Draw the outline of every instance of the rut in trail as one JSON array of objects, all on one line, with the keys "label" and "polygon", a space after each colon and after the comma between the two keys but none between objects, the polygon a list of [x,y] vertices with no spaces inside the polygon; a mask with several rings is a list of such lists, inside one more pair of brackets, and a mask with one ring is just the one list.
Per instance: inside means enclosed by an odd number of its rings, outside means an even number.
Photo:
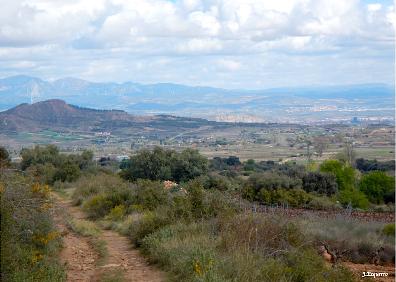
[{"label": "rut in trail", "polygon": [[85,215],[80,208],[72,205],[71,201],[55,196],[55,202],[57,209],[55,218],[58,226],[64,235],[63,239],[64,247],[60,256],[62,262],[66,264],[67,281],[100,281],[104,274],[115,272],[123,275],[123,281],[146,282],[156,282],[165,281],[165,274],[147,263],[138,250],[134,249],[128,239],[113,231],[107,230],[103,230],[97,239],[105,241],[106,243],[108,255],[104,264],[98,266],[98,256],[90,244],[88,239],[77,234],[67,229],[66,220],[66,213],[70,218],[81,219],[87,219]]}]

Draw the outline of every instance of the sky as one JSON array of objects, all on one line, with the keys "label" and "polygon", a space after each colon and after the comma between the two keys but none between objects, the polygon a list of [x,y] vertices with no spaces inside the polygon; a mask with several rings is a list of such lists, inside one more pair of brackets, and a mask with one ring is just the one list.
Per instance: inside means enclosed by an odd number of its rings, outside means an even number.
[{"label": "sky", "polygon": [[394,84],[395,74],[394,70],[396,17],[394,1],[388,0],[178,0],[0,0],[0,77],[23,74],[51,80],[63,77],[75,77],[93,81],[114,82],[133,81],[143,83],[171,82],[192,85],[203,85],[228,88],[240,88],[257,89],[261,88],[370,83]]}]

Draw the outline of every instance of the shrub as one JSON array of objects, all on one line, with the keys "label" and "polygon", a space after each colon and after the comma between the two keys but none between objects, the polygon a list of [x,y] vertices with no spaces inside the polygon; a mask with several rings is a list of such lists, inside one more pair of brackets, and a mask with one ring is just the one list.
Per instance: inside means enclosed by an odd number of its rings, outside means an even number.
[{"label": "shrub", "polygon": [[389,176],[385,173],[380,171],[374,171],[369,173],[362,176],[359,187],[362,192],[366,195],[371,202],[378,204],[385,203],[385,197],[389,194],[394,193],[395,187],[395,181],[394,177]]},{"label": "shrub", "polygon": [[7,167],[9,165],[10,161],[10,159],[8,151],[4,147],[0,146],[0,168]]},{"label": "shrub", "polygon": [[133,190],[120,178],[116,176],[102,173],[95,175],[86,175],[77,180],[73,185],[75,189],[73,193],[72,198],[74,204],[79,205],[87,199],[98,194],[102,193],[106,193],[110,194],[114,192],[119,194],[121,190],[125,199],[132,202],[133,194]]},{"label": "shrub", "polygon": [[[301,233],[293,225],[279,218],[260,217],[241,215],[234,218],[229,217],[219,221],[204,221],[200,223],[183,224],[179,223],[161,228],[143,239],[142,246],[144,251],[152,261],[157,263],[173,274],[175,281],[234,281],[238,282],[273,281],[354,281],[351,272],[339,267],[331,268],[326,267],[323,261],[311,247],[304,247],[306,243]],[[271,228],[267,228],[267,224],[271,224]]]},{"label": "shrub", "polygon": [[50,191],[48,186],[35,183],[31,183],[29,179],[18,175],[5,173],[0,176],[1,226],[1,281],[65,281],[65,274],[64,270],[57,260],[57,254],[60,248],[60,239],[59,234],[56,230],[51,216],[52,204],[49,197]]},{"label": "shrub", "polygon": [[134,243],[138,246],[142,245],[143,240],[146,236],[163,227],[170,223],[170,219],[165,215],[161,214],[157,212],[145,212],[142,217],[134,222],[134,224],[131,224],[128,232],[129,236]]},{"label": "shrub", "polygon": [[136,204],[138,204],[149,210],[153,210],[160,205],[165,205],[169,203],[169,193],[164,189],[164,185],[161,182],[157,181],[143,180],[139,180],[136,185],[137,185],[136,190]]},{"label": "shrub", "polygon": [[[304,238],[295,225],[281,217],[274,217],[262,215],[237,215],[239,216],[225,218],[223,222],[220,222],[221,245],[223,250],[231,251],[240,249],[241,247],[249,250],[253,250],[269,257],[279,252],[281,253],[290,249],[304,244]],[[247,236],[241,236],[241,234],[247,234]],[[271,225],[271,229],[267,227]]]},{"label": "shrub", "polygon": [[[270,172],[266,172],[262,173],[256,173],[251,175],[245,184],[242,190],[242,196],[246,199],[251,201],[256,200],[261,201],[267,203],[277,202],[276,200],[272,200],[272,196],[277,194],[276,190],[280,189],[285,190],[300,189],[302,184],[301,179],[295,178],[290,177],[286,175],[282,175],[278,173]],[[281,194],[282,192],[277,193]],[[276,196],[275,197],[280,198]]]},{"label": "shrub", "polygon": [[367,209],[369,206],[369,202],[367,198],[364,193],[355,188],[349,188],[339,192],[338,198],[341,203],[345,206],[350,205],[354,208]]},{"label": "shrub", "polygon": [[307,205],[308,208],[320,210],[329,210],[340,209],[343,207],[339,204],[335,203],[335,202],[336,201],[331,198],[324,196],[311,195],[311,199]]},{"label": "shrub", "polygon": [[350,189],[354,187],[355,185],[355,170],[351,167],[337,160],[325,160],[320,166],[320,171],[322,172],[329,173],[333,174],[336,178],[337,183],[339,191],[346,189]]},{"label": "shrub", "polygon": [[75,181],[81,175],[81,171],[89,171],[93,166],[93,160],[92,162],[93,154],[89,151],[84,151],[81,155],[74,154],[67,155],[65,154],[60,154],[58,148],[53,145],[49,145],[45,146],[36,146],[30,149],[23,149],[21,152],[22,161],[21,162],[21,169],[31,171],[35,177],[39,178],[42,183],[52,184],[57,181],[67,182]]},{"label": "shrub", "polygon": [[395,224],[393,223],[391,224],[389,224],[385,225],[383,229],[382,228],[382,233],[387,236],[393,236],[394,238],[395,234]]},{"label": "shrub", "polygon": [[382,231],[385,224],[378,222],[372,222],[368,223],[341,217],[333,219],[327,219],[322,217],[308,216],[310,217],[301,218],[296,222],[305,235],[306,240],[316,242],[319,246],[325,241],[333,252],[344,253],[343,259],[358,263],[370,263],[372,256],[380,247],[384,247],[384,252],[381,252],[381,263],[391,263],[394,256],[394,238],[385,236]]},{"label": "shrub", "polygon": [[94,222],[89,221],[81,219],[69,219],[67,223],[70,228],[75,232],[83,236],[90,237],[97,237],[99,236],[101,232]]},{"label": "shrub", "polygon": [[335,176],[327,173],[313,172],[309,172],[309,173],[303,176],[302,180],[303,184],[302,185],[303,189],[307,192],[315,192],[321,194],[323,194],[329,196],[335,194],[337,191],[337,187],[338,187]]},{"label": "shrub", "polygon": [[108,199],[106,194],[99,194],[93,196],[85,201],[83,205],[83,208],[90,218],[99,218],[103,217],[108,214],[113,207],[113,203]]},{"label": "shrub", "polygon": [[207,176],[200,178],[201,183],[202,182],[205,189],[215,189],[221,191],[225,191],[230,190],[234,187],[233,186],[227,177],[220,175],[212,174],[207,175]]},{"label": "shrub", "polygon": [[126,213],[126,209],[124,205],[118,205],[116,206],[110,210],[109,214],[107,215],[107,219],[109,220],[118,221],[122,219]]}]

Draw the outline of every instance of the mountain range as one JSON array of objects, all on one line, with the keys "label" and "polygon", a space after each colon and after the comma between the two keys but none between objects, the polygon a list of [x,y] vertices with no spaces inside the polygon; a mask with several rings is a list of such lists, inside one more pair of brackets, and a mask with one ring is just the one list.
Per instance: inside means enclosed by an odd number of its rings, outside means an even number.
[{"label": "mountain range", "polygon": [[52,81],[48,81],[34,77],[20,75],[0,79],[0,110],[6,110],[23,103],[29,103],[53,99],[60,99],[72,104],[96,109],[121,110],[137,115],[166,114],[189,117],[198,117],[217,121],[270,122],[323,122],[349,120],[353,117],[365,119],[381,120],[385,119],[394,120],[394,90],[392,86],[381,84],[371,84],[340,86],[292,88],[283,88],[256,90],[233,90],[209,87],[198,87],[167,83],[149,84],[143,84],[131,82],[119,83],[99,83],[73,78],[65,78]]}]

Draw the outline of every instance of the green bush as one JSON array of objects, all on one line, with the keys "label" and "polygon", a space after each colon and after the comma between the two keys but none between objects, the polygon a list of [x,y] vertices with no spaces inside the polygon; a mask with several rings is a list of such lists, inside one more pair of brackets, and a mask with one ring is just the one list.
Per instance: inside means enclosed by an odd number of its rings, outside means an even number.
[{"label": "green bush", "polygon": [[394,238],[395,234],[395,224],[393,223],[391,224],[389,224],[385,225],[383,229],[382,228],[382,233],[387,236],[393,236]]},{"label": "green bush", "polygon": [[347,189],[352,189],[355,185],[356,178],[355,171],[352,167],[337,160],[325,160],[320,166],[320,171],[323,172],[332,174],[336,177],[336,181],[338,186],[338,189],[341,191]]},{"label": "green bush", "polygon": [[365,194],[355,188],[350,188],[352,189],[347,189],[341,190],[338,196],[338,201],[345,206],[351,204],[353,208],[367,209],[369,206],[369,202]]},{"label": "green bush", "polygon": [[373,253],[377,251],[381,246],[385,250],[380,254],[381,263],[391,263],[394,255],[394,237],[386,237],[383,233],[384,224],[379,222],[372,222],[368,223],[341,217],[334,219],[328,219],[320,217],[311,216],[298,219],[296,223],[304,233],[307,241],[315,242],[319,245],[326,241],[329,248],[335,252],[344,253],[343,259],[358,263],[370,263]]},{"label": "green bush", "polygon": [[206,174],[208,167],[208,162],[206,158],[199,154],[198,150],[187,149],[179,153],[173,150],[165,150],[160,147],[156,147],[152,151],[148,150],[142,150],[134,156],[132,156],[127,164],[123,163],[123,169],[121,173],[122,177],[128,180],[135,181],[139,179],[156,180],[172,180],[177,182],[190,180],[201,175]]},{"label": "green bush", "polygon": [[21,164],[20,165],[22,170],[28,170],[35,172],[35,176],[41,179],[41,181],[48,184],[52,184],[56,181],[69,181],[67,182],[75,181],[80,176],[81,172],[87,170],[93,166],[93,160],[92,162],[93,154],[89,151],[85,151],[81,154],[77,155],[72,155],[60,154],[59,149],[53,145],[48,145],[46,146],[36,146],[33,148],[28,149],[26,148],[22,150],[20,154],[22,158]]},{"label": "green bush", "polygon": [[[305,239],[297,229],[286,221],[275,218],[267,218],[244,216],[239,216],[235,218],[228,217],[223,221],[204,221],[200,223],[183,224],[179,223],[164,227],[145,237],[142,242],[142,248],[151,261],[155,262],[174,275],[173,280],[178,281],[239,281],[243,282],[268,281],[355,281],[350,272],[340,267],[330,268],[326,266],[322,258],[310,247],[306,247]],[[220,229],[220,233],[212,233]]]},{"label": "green bush", "polygon": [[153,210],[160,205],[165,205],[169,204],[169,194],[164,188],[164,184],[158,181],[143,180],[139,180],[136,185],[137,185],[136,190],[136,204],[138,204],[149,210]]},{"label": "green bush", "polygon": [[30,182],[27,178],[14,174],[8,174],[0,175],[1,226],[1,281],[65,281],[65,273],[63,268],[57,260],[57,255],[59,251],[61,243],[59,234],[56,229],[51,217],[52,209],[52,204],[50,200],[50,190],[48,186]]},{"label": "green bush", "polygon": [[303,206],[309,203],[312,198],[312,196],[301,189],[293,189],[289,190],[283,189],[269,190],[265,189],[261,189],[256,198],[261,202],[267,204],[287,204],[293,207]]},{"label": "green bush", "polygon": [[362,176],[359,186],[360,190],[366,195],[370,202],[378,204],[384,203],[386,201],[385,197],[390,193],[394,193],[395,189],[395,178],[387,175],[385,172],[378,171],[374,171],[369,173]]},{"label": "green bush", "polygon": [[113,207],[119,204],[123,204],[125,202],[132,203],[134,200],[134,194],[133,185],[125,183],[121,178],[117,176],[102,173],[95,175],[86,175],[77,180],[72,186],[76,188],[73,193],[72,198],[74,204],[79,205],[88,199],[99,194],[108,195],[107,199],[115,202],[114,203]]},{"label": "green bush", "polygon": [[10,159],[9,154],[6,148],[5,148],[1,146],[0,147],[0,168],[7,167],[10,163]]},{"label": "green bush", "polygon": [[311,199],[307,205],[308,208],[319,210],[332,210],[341,209],[342,207],[339,203],[335,203],[337,202],[332,198],[331,198],[324,196],[312,195],[311,193]]},{"label": "green bush", "polygon": [[118,205],[116,206],[110,210],[109,214],[108,214],[106,219],[114,221],[118,221],[122,219],[126,213],[126,209],[124,205]]},{"label": "green bush", "polygon": [[140,219],[135,221],[134,224],[131,224],[128,233],[130,238],[137,246],[141,245],[143,240],[146,236],[163,227],[170,224],[170,219],[166,215],[156,212],[145,212]]}]

